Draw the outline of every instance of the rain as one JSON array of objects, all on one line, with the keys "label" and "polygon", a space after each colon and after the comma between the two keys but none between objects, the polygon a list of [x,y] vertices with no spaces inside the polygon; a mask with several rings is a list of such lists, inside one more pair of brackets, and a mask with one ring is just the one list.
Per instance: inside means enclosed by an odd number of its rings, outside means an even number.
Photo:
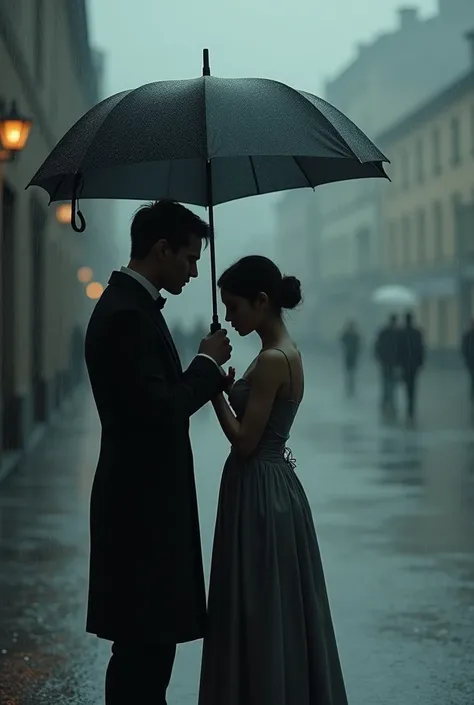
[{"label": "rain", "polygon": [[[474,647],[474,7],[472,0],[413,0],[409,7],[397,0],[338,0],[326,5],[299,0],[287,6],[268,2],[159,4],[150,0],[0,1],[0,705],[101,705],[112,642],[87,630],[92,490],[108,420],[99,417],[97,375],[85,337],[91,319],[131,261],[130,227],[139,206],[151,200],[173,198],[209,222],[209,161],[214,195],[212,236],[182,293],[161,288],[167,303],[154,321],[170,329],[166,355],[179,367],[193,369],[203,340],[220,325],[227,330],[233,354],[222,366],[234,366],[238,385],[261,349],[258,333],[241,333],[213,278],[214,255],[217,277],[242,256],[263,255],[301,283],[302,303],[283,314],[283,322],[300,353],[304,370],[304,395],[287,441],[293,460],[283,467],[304,488],[320,551],[332,620],[346,696],[314,694],[298,705],[469,705],[474,702],[472,655]],[[190,425],[206,594],[209,590],[218,507],[225,506],[220,491],[231,446],[209,401],[191,416]],[[201,685],[203,638],[179,639],[166,701],[169,705],[208,704]],[[144,511],[157,512],[156,480],[131,461],[124,484],[131,512],[138,480],[151,483],[143,494]],[[94,351],[101,377],[114,373],[113,399],[129,398],[131,380],[119,352],[102,368]],[[153,463],[163,473],[163,458],[176,458],[172,422],[165,418],[160,442],[153,446]],[[131,638],[151,672],[158,668],[159,632]],[[96,105],[124,91],[121,118],[97,118]],[[143,407],[123,411],[128,426],[143,416]],[[263,668],[271,649],[264,640],[256,670]],[[203,50],[209,49],[211,77],[203,77]],[[125,457],[127,426],[115,446]],[[149,702],[165,703],[158,690],[149,693]],[[318,609],[325,610],[319,584],[315,587]],[[297,606],[287,622],[297,632]],[[130,561],[124,559],[123,579],[130,580]],[[113,518],[112,498],[100,511]],[[208,121],[196,126],[204,104]],[[263,528],[254,543],[266,543]]]}]

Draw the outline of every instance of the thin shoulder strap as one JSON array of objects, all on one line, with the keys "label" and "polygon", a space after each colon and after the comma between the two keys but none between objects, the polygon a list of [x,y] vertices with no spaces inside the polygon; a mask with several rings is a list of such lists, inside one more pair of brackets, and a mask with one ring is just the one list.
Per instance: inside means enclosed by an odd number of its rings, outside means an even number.
[{"label": "thin shoulder strap", "polygon": [[280,351],[284,356],[285,357],[288,364],[289,374],[289,398],[292,399],[293,397],[293,385],[292,370],[290,362],[288,357],[284,351],[279,348],[273,348],[276,350]]}]

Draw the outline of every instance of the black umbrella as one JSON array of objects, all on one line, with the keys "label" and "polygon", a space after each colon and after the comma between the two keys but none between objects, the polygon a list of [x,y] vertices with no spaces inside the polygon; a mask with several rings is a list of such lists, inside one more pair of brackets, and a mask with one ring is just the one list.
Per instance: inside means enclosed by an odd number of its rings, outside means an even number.
[{"label": "black umbrella", "polygon": [[38,185],[48,192],[51,202],[71,200],[73,207],[72,227],[82,233],[86,222],[77,207],[78,197],[151,200],[168,199],[209,208],[213,317],[212,330],[218,329],[213,205],[250,196],[357,178],[386,177],[382,164],[387,159],[351,121],[326,101],[273,80],[255,78],[225,79],[210,76],[208,49],[204,51],[203,77],[194,79],[151,83],[134,90],[124,91],[102,101],[85,114],[58,143],[28,185]]}]

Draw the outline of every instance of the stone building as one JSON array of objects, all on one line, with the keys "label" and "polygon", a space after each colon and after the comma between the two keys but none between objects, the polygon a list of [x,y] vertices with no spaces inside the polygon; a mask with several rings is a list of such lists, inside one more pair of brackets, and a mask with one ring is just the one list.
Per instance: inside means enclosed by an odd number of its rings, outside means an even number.
[{"label": "stone building", "polygon": [[420,300],[418,318],[426,334],[427,342],[434,354],[443,359],[458,358],[462,328],[474,314],[474,39],[472,46],[472,69],[379,137],[382,147],[390,153],[392,160],[392,184],[386,184],[381,190],[380,213],[382,254],[380,276],[386,283],[404,285],[416,292]]},{"label": "stone building", "polygon": [[[404,7],[399,10],[397,27],[358,47],[357,55],[348,67],[326,84],[325,98],[345,113],[378,144],[378,136],[459,77],[469,68],[470,54],[462,36],[469,27],[474,27],[474,3],[470,0],[439,0],[437,14],[427,18],[420,17],[416,8]],[[371,336],[378,323],[368,302],[372,291],[379,285],[381,276],[380,211],[380,190],[385,185],[376,179],[332,184],[318,188],[318,206],[313,208],[307,235],[308,259],[313,240],[318,239],[321,277],[314,282],[314,297],[320,307],[311,314],[317,320],[321,337],[329,342],[334,341],[347,317],[354,317],[360,321],[366,335]]]},{"label": "stone building", "polygon": [[89,226],[83,235],[75,233],[69,225],[59,222],[58,218],[67,214],[67,206],[60,211],[54,204],[49,207],[47,195],[39,188],[24,188],[53,147],[74,122],[100,99],[100,56],[90,47],[85,0],[66,2],[62,0],[0,0],[0,100],[6,109],[14,100],[19,111],[29,117],[33,123],[29,139],[23,151],[12,161],[0,162],[0,283],[1,313],[0,336],[1,381],[0,390],[0,469],[12,464],[37,429],[47,422],[51,414],[71,391],[81,372],[82,332],[93,302],[87,296],[86,285],[78,280],[78,271],[82,266],[94,269],[110,259],[114,248],[96,235],[101,231],[108,236],[113,232],[111,204],[81,204]]}]

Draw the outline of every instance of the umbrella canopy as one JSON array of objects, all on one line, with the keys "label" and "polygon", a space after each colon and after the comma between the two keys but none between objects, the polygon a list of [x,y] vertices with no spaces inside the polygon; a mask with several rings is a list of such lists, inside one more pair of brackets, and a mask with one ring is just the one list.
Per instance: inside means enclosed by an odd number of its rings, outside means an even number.
[{"label": "umbrella canopy", "polygon": [[276,81],[256,78],[230,79],[205,76],[195,79],[153,83],[109,97],[94,107],[79,120],[60,141],[29,183],[46,189],[52,201],[71,200],[74,196],[74,177],[81,174],[81,198],[146,199],[169,199],[201,206],[209,206],[206,164],[212,159],[212,201],[214,205],[249,196],[303,187],[312,187],[329,182],[366,177],[385,177],[382,164],[387,159],[352,122],[324,100],[296,90]]},{"label": "umbrella canopy", "polygon": [[406,306],[412,306],[417,305],[419,299],[416,293],[405,287],[397,285],[393,285],[389,286],[385,286],[378,289],[372,294],[372,301],[377,304],[397,305]]},{"label": "umbrella canopy", "polygon": [[47,191],[51,201],[73,200],[73,228],[81,232],[86,226],[79,211],[80,227],[75,222],[77,198],[98,198],[154,200],[167,199],[208,207],[211,230],[211,264],[213,295],[213,321],[217,321],[213,211],[213,205],[250,196],[350,179],[386,176],[382,164],[387,159],[357,127],[338,110],[322,99],[272,80],[258,78],[228,79],[210,76],[208,51],[204,50],[203,76],[195,79],[151,83],[136,89],[122,92],[105,99],[84,115],[58,143],[29,184],[39,186]]}]

